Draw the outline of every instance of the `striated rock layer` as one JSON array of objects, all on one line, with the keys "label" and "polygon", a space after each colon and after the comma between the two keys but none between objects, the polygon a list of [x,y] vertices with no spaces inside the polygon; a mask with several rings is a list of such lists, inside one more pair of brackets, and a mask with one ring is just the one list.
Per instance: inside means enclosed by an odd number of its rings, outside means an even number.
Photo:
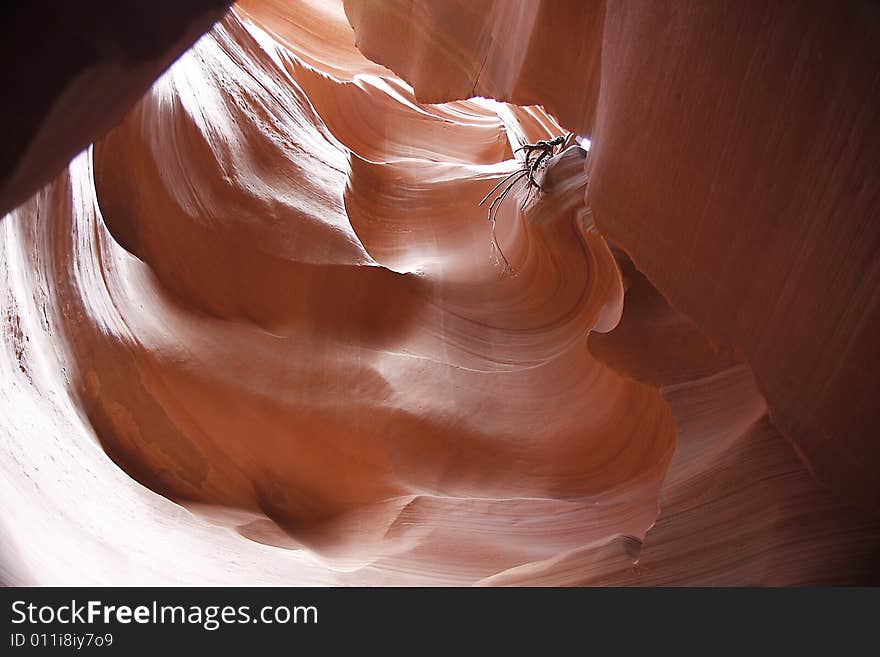
[{"label": "striated rock layer", "polygon": [[[482,2],[244,0],[169,69],[110,131],[2,220],[3,335],[0,434],[3,443],[1,579],[16,584],[382,584],[582,585],[871,583],[876,577],[880,522],[867,500],[878,490],[870,407],[865,396],[877,344],[869,338],[876,307],[868,297],[876,267],[869,214],[876,183],[866,175],[878,154],[869,76],[848,61],[874,30],[872,10],[853,5],[820,34],[821,10],[771,8],[755,19],[728,8],[569,2]],[[833,96],[817,118],[757,123],[769,93],[750,90],[820,51],[819,73],[864,102],[861,112]],[[592,152],[572,145],[539,173],[540,194],[519,185],[501,206],[494,233],[480,200],[518,166],[517,147],[570,130],[595,138]],[[753,55],[738,57],[727,79],[713,68],[733,65],[701,51],[724,46],[726,37]],[[813,88],[795,78],[783,99],[791,113]],[[810,269],[833,226],[839,232],[821,272]],[[834,159],[813,165],[806,130]],[[712,93],[683,116],[672,105]],[[773,164],[753,151],[773,144],[780,161]],[[777,167],[796,152],[801,158],[784,176]],[[804,191],[829,166],[823,190]],[[725,154],[725,167],[702,163]],[[749,143],[732,142],[747,127]]]},{"label": "striated rock layer", "polygon": [[[478,67],[480,86],[513,98],[516,85],[533,86],[533,76],[591,90],[568,97],[554,110],[571,129],[587,131],[597,144],[589,159],[589,202],[602,232],[622,247],[671,302],[712,338],[742,349],[770,406],[774,422],[805,456],[817,478],[843,494],[862,498],[874,507],[880,502],[880,450],[877,445],[876,373],[880,367],[880,268],[878,264],[880,180],[880,7],[869,2],[733,5],[686,0],[589,3],[519,1],[475,6],[485,10],[441,12],[432,0],[394,0],[387,5],[361,0],[344,0],[363,51],[411,81],[418,96],[436,101],[460,98],[464,91],[436,74],[437,69],[455,70],[461,82],[473,79],[473,61],[495,62],[493,35],[504,34],[523,62],[512,71],[501,65]],[[541,20],[512,22],[512,15],[530,10],[566,17],[582,31],[552,29]],[[406,34],[417,55],[382,34]],[[600,56],[583,58],[586,43],[602,41]],[[525,47],[538,41],[544,48]]]}]

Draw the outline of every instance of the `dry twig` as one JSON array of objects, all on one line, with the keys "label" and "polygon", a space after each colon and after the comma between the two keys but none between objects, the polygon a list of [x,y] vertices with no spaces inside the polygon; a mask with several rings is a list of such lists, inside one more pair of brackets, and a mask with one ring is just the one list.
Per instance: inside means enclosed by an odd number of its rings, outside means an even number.
[{"label": "dry twig", "polygon": [[531,197],[534,190],[543,191],[535,176],[551,157],[565,149],[573,137],[572,132],[562,136],[558,136],[548,140],[540,140],[533,144],[524,144],[515,150],[514,154],[522,151],[525,155],[520,167],[497,183],[480,202],[481,207],[501,186],[505,185],[502,191],[491,201],[488,211],[488,218],[491,224],[493,245],[505,262],[505,271],[512,268],[507,258],[498,244],[496,232],[496,224],[498,211],[507,195],[513,190],[518,183],[525,180],[528,186],[528,192],[520,209],[524,211]]}]

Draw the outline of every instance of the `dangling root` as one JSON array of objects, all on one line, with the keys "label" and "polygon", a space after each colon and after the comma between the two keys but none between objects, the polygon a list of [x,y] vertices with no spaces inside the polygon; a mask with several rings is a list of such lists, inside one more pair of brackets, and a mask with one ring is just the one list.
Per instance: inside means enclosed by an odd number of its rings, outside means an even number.
[{"label": "dangling root", "polygon": [[[568,133],[564,136],[558,136],[548,140],[540,140],[534,144],[524,144],[515,150],[514,153],[522,151],[526,154],[521,167],[505,177],[494,186],[479,203],[481,207],[501,186],[507,184],[501,192],[490,203],[488,211],[488,218],[491,224],[493,246],[501,256],[505,264],[504,272],[513,268],[497,242],[496,227],[498,210],[506,197],[517,184],[525,179],[528,185],[528,191],[525,199],[519,209],[524,212],[534,190],[544,191],[536,180],[535,176],[542,164],[557,153],[565,149],[573,137],[573,133]],[[537,157],[532,161],[532,156],[537,152]]]},{"label": "dangling root", "polygon": [[517,170],[512,174],[503,179],[487,196],[482,199],[479,205],[482,205],[500,185],[509,180],[510,181],[501,193],[491,202],[488,212],[488,218],[491,224],[493,245],[504,261],[505,265],[505,272],[512,267],[506,256],[498,243],[496,231],[498,209],[506,196],[511,192],[515,185],[528,175],[528,170]]}]

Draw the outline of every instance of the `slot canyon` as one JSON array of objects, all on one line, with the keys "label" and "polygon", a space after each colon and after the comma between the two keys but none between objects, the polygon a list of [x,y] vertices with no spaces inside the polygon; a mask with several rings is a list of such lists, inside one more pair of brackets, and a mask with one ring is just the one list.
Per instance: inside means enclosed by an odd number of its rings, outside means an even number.
[{"label": "slot canyon", "polygon": [[0,204],[2,351],[0,358],[0,582],[7,585],[590,586],[758,586],[880,584],[880,5],[873,2],[704,2],[700,0],[264,0],[120,1],[95,9],[70,2],[13,4],[5,13]]}]

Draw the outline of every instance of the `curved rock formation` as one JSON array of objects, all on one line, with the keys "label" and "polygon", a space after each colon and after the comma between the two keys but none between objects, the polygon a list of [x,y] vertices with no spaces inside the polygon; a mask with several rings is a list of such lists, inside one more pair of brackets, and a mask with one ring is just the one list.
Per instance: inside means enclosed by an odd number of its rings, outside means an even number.
[{"label": "curved rock formation", "polygon": [[[874,582],[880,521],[865,501],[878,489],[866,391],[877,344],[872,339],[873,224],[867,221],[876,184],[866,173],[878,151],[868,75],[849,60],[875,27],[873,11],[854,5],[820,35],[821,7],[748,17],[728,8],[565,2],[482,2],[245,0],[171,67],[108,133],[2,220],[4,324],[2,358],[2,577],[4,583],[432,585],[829,584]],[[835,95],[818,116],[754,125],[774,76],[813,57],[821,51],[820,82],[792,83],[782,106],[791,113],[825,79],[863,101],[862,112]],[[520,165],[519,146],[569,131],[594,137],[593,151],[573,145],[551,158],[532,189],[522,180],[501,205],[494,230],[480,201]],[[757,149],[770,145],[780,158],[804,156],[785,171],[745,177]],[[752,53],[718,79],[726,38]],[[810,270],[822,241],[838,245],[837,268]],[[680,116],[671,105],[702,91],[717,95]],[[835,159],[818,161],[814,144],[796,143],[809,129]],[[700,154],[729,154],[727,172],[701,164]],[[751,130],[748,144],[733,147],[735,126]],[[828,166],[825,189],[804,188]],[[11,198],[33,191],[13,177]],[[95,126],[112,119],[116,105],[96,114]],[[807,221],[795,245],[793,223]]]},{"label": "curved rock formation", "polygon": [[[530,85],[534,70],[543,79],[601,90],[547,104],[573,129],[587,130],[597,146],[591,151],[589,201],[601,230],[628,253],[671,302],[710,336],[743,350],[769,403],[774,422],[797,445],[820,480],[843,493],[863,498],[874,507],[880,498],[880,450],[876,446],[878,407],[874,402],[874,374],[880,366],[880,299],[874,292],[880,282],[876,253],[880,230],[876,209],[880,200],[880,74],[880,11],[875,3],[856,1],[839,4],[806,1],[794,7],[772,2],[736,7],[688,0],[588,3],[564,2],[478,4],[473,12],[442,12],[429,0],[394,0],[388,8],[360,0],[344,0],[363,51],[409,80],[420,97],[435,101],[462,98],[478,61],[494,62],[496,49],[514,49],[519,59],[498,52],[498,66],[477,67],[481,87],[506,98],[517,84]],[[512,18],[539,6],[582,30],[551,30],[541,20],[517,21]],[[586,43],[602,42],[600,56],[580,57]],[[454,71],[457,87],[435,73],[440,69]],[[407,35],[406,43],[382,38],[388,32]],[[521,61],[511,73],[506,63]],[[500,47],[492,36],[504,34]],[[544,48],[524,47],[538,41]]]},{"label": "curved rock formation", "polygon": [[380,5],[363,0],[345,0],[345,12],[356,33],[357,46],[368,58],[390,68],[411,85],[421,102],[434,103],[479,96],[484,96],[524,105],[541,104],[571,129],[581,134],[590,134],[599,90],[605,0],[515,0],[507,2],[452,0],[438,3],[430,0],[389,0]]}]

